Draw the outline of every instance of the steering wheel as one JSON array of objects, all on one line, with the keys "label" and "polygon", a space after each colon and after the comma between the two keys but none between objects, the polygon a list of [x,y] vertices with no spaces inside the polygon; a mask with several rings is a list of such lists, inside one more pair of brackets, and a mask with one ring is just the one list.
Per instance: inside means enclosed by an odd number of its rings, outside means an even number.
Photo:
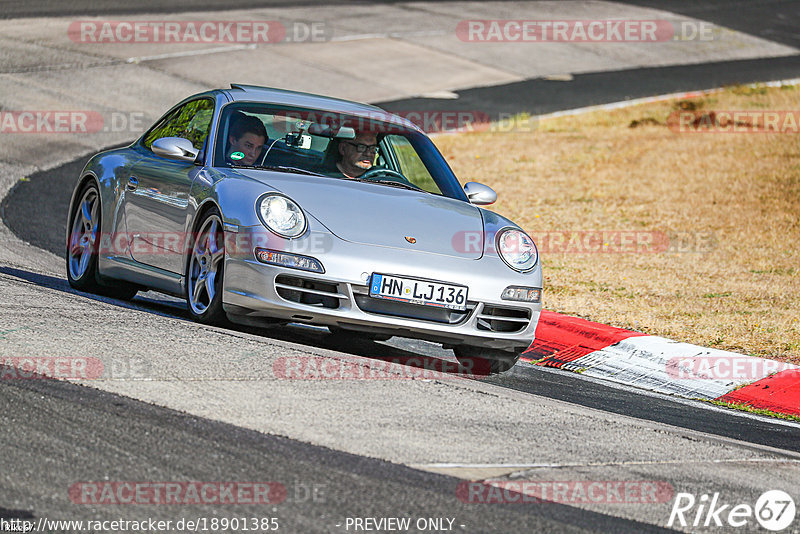
[{"label": "steering wheel", "polygon": [[373,179],[378,175],[386,175],[390,180],[415,187],[407,178],[400,173],[391,169],[384,167],[374,166],[363,174],[358,178],[365,179]]}]

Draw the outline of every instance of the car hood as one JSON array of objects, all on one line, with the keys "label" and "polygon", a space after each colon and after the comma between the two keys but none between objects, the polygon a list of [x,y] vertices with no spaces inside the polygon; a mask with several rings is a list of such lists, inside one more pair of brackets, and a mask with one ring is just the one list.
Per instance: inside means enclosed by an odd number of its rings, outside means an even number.
[{"label": "car hood", "polygon": [[319,221],[338,237],[349,242],[426,252],[471,259],[480,259],[484,246],[483,218],[478,208],[465,202],[436,195],[383,185],[332,178],[249,170],[238,170],[242,174],[262,182],[293,199],[305,211]]}]

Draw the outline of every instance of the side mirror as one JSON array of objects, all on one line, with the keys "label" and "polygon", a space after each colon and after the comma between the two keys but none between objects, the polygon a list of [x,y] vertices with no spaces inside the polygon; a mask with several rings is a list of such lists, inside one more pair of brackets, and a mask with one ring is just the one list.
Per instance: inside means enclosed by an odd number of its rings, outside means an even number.
[{"label": "side mirror", "polygon": [[497,199],[497,193],[491,188],[483,184],[475,182],[469,182],[464,185],[464,190],[469,200],[469,202],[475,205],[488,205],[494,203]]},{"label": "side mirror", "polygon": [[152,143],[151,148],[154,153],[163,157],[190,162],[194,162],[199,152],[192,144],[189,140],[178,137],[164,137],[156,140]]}]

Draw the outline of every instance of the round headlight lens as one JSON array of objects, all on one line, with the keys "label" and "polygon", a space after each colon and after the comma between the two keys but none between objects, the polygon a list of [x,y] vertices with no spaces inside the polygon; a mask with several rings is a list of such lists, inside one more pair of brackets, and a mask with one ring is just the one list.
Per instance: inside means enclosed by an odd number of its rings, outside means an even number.
[{"label": "round headlight lens", "polygon": [[265,226],[275,233],[283,237],[290,238],[294,238],[298,237],[304,233],[306,228],[306,219],[304,214],[298,205],[290,199],[281,195],[265,195],[261,200],[258,207],[260,217]]},{"label": "round headlight lens", "polygon": [[522,272],[532,269],[536,264],[538,260],[538,253],[535,245],[532,239],[522,231],[514,229],[503,230],[498,236],[497,241],[497,247],[500,257],[513,269]]}]

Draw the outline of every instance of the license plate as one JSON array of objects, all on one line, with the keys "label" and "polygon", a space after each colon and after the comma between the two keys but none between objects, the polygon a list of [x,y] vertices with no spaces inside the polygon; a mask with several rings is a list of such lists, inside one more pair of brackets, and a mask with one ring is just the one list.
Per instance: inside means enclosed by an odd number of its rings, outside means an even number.
[{"label": "license plate", "polygon": [[462,311],[466,310],[468,288],[464,286],[419,280],[382,274],[374,273],[371,278],[370,289],[370,297],[386,299],[421,305],[430,306]]}]

